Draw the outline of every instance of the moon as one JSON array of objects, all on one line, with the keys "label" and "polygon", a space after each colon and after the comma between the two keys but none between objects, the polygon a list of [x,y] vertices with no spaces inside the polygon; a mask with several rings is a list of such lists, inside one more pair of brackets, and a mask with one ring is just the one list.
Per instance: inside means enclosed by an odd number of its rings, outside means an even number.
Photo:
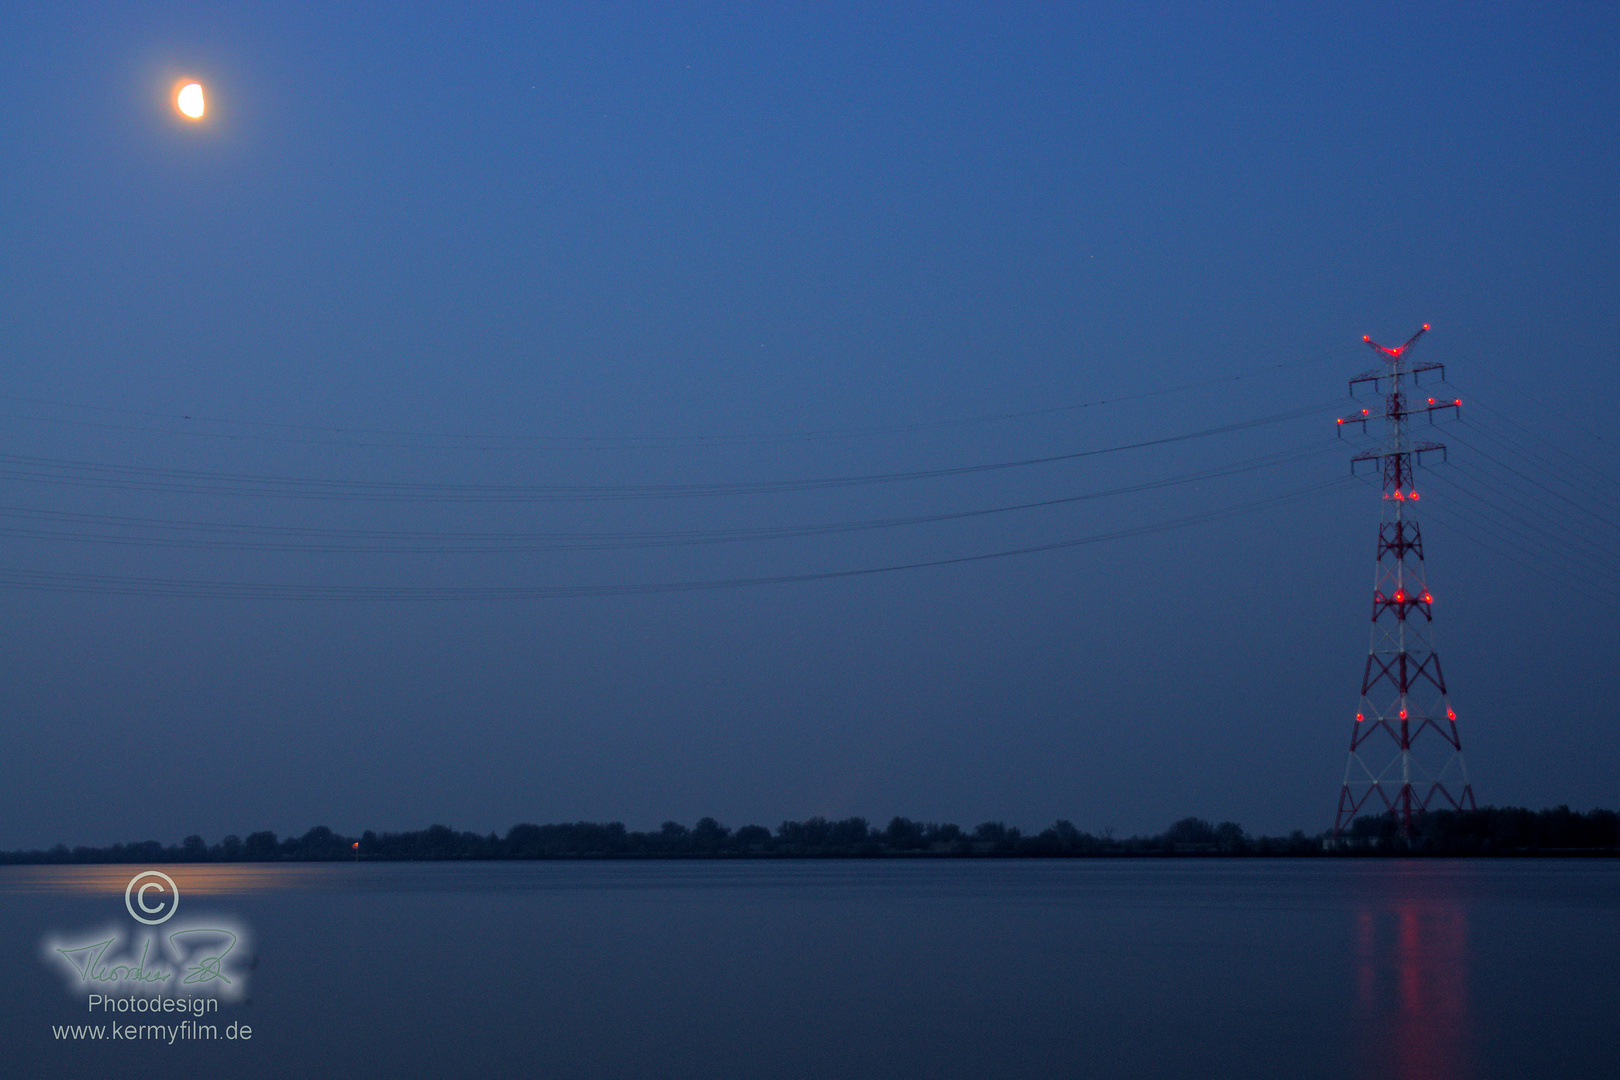
[{"label": "moon", "polygon": [[191,119],[200,119],[205,113],[205,104],[203,87],[198,82],[187,82],[179,91],[176,100],[177,107],[182,114]]}]

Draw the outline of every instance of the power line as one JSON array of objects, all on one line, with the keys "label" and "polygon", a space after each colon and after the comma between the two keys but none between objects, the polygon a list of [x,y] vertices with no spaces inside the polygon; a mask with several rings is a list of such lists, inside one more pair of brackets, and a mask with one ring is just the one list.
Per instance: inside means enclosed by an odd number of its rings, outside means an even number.
[{"label": "power line", "polygon": [[1094,449],[1008,461],[910,471],[791,480],[718,483],[614,485],[593,484],[553,485],[425,483],[421,482],[337,480],[124,465],[0,453],[0,462],[13,467],[0,472],[0,478],[63,485],[148,492],[343,501],[510,502],[666,499],[821,490],[896,483],[1000,471],[1082,459],[1205,438],[1319,414],[1335,402],[1330,400],[1316,405],[1184,433]]},{"label": "power line", "polygon": [[1620,528],[1620,524],[1601,515],[1557,490],[1532,478],[1522,471],[1458,436],[1457,441],[1468,447],[1484,458],[1516,476],[1530,486],[1531,490],[1554,497],[1565,503],[1578,512],[1588,514],[1612,528]]},{"label": "power line", "polygon": [[445,554],[450,553],[518,553],[555,550],[610,550],[790,538],[948,522],[1091,501],[1230,476],[1299,461],[1331,451],[1331,445],[1281,451],[1229,465],[1095,491],[1009,505],[890,518],[801,525],[656,532],[498,533],[339,529],[290,526],[270,526],[101,515],[0,506],[0,518],[49,521],[75,525],[154,531],[224,534],[242,539],[205,539],[73,532],[9,527],[0,529],[0,536],[110,545],[218,550]]},{"label": "power line", "polygon": [[[1620,609],[1620,600],[1614,596],[1615,588],[1597,581],[1577,571],[1546,559],[1546,553],[1533,550],[1511,536],[1505,536],[1483,521],[1455,507],[1451,507],[1431,515],[1430,520],[1442,528],[1502,557],[1515,560],[1525,558],[1538,563],[1547,577],[1569,586],[1580,595],[1597,599],[1607,606]],[[1454,517],[1496,541],[1518,551],[1518,556],[1507,551],[1481,536],[1458,524]]]},{"label": "power line", "polygon": [[221,582],[192,579],[164,579],[0,568],[0,587],[23,590],[141,596],[180,596],[219,599],[258,599],[363,601],[519,600],[619,596],[720,590],[825,581],[979,562],[1053,551],[1193,526],[1319,496],[1353,482],[1347,476],[1249,502],[1148,524],[1037,545],[948,558],[853,569],[753,577],[674,582],[521,587],[350,586]]},{"label": "power line", "polygon": [[[1568,538],[1555,538],[1550,531],[1466,487],[1450,481],[1442,480],[1443,489],[1463,496],[1483,506],[1497,526],[1512,530],[1523,539],[1546,548],[1545,553],[1535,557],[1549,564],[1576,563],[1598,574],[1616,574],[1615,562],[1608,554],[1581,543],[1577,546]],[[1453,510],[1458,509],[1453,501]]]},{"label": "power line", "polygon": [[1498,478],[1470,463],[1459,462],[1456,467],[1461,476],[1478,484],[1489,494],[1483,494],[1469,485],[1448,477],[1446,482],[1451,489],[1485,505],[1494,515],[1504,520],[1516,522],[1534,535],[1563,537],[1558,543],[1572,545],[1572,552],[1589,558],[1599,566],[1614,567],[1616,554],[1613,534],[1605,535],[1602,530],[1576,518],[1547,515],[1535,520],[1527,519],[1516,507],[1543,503],[1542,493],[1532,492],[1517,500],[1505,500],[1501,497],[1508,493]]},{"label": "power line", "polygon": [[1506,435],[1497,429],[1472,429],[1484,432],[1486,438],[1501,445],[1508,453],[1515,453],[1535,463],[1545,472],[1555,477],[1570,488],[1579,491],[1583,496],[1601,503],[1616,512],[1620,512],[1620,505],[1608,491],[1615,481],[1589,463],[1553,445],[1550,441],[1531,432],[1482,402],[1475,402],[1480,409],[1500,419],[1496,422],[1517,428],[1548,452],[1564,459],[1587,473],[1588,479],[1584,481],[1576,479],[1568,467]]},{"label": "power line", "polygon": [[[469,432],[441,432],[346,425],[336,426],[212,417],[198,414],[94,405],[1,393],[0,400],[120,416],[138,417],[190,425],[202,424],[344,437],[340,440],[275,437],[188,428],[179,430],[100,423],[56,417],[5,415],[5,419],[124,431],[136,431],[231,440],[388,449],[510,451],[579,448],[623,449],[722,446],[829,440],[969,427],[1080,411],[1212,387],[1306,365],[1341,355],[1341,349],[1222,376],[1106,398],[1041,408],[984,414],[958,419],[931,420],[851,428],[828,428],[772,433],[720,433],[661,436],[566,435],[498,435]],[[355,439],[394,438],[436,440],[431,443],[386,443]]]}]

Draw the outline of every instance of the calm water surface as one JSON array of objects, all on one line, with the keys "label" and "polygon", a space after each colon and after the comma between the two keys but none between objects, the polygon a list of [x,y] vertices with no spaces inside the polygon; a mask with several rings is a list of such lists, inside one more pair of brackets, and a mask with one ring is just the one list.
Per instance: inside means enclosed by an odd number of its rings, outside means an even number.
[{"label": "calm water surface", "polygon": [[112,1022],[86,1013],[87,990],[48,957],[47,941],[143,936],[124,908],[124,887],[138,867],[0,867],[0,889],[8,914],[0,954],[0,1018],[7,1076],[254,1077],[818,1078],[1185,1077],[1575,1078],[1620,1076],[1620,863],[1589,861],[1085,860],[1081,861],[677,862],[166,866],[183,893],[179,918],[227,920],[248,929],[246,995],[208,1020],[251,1025],[250,1042],[103,1042],[54,1039],[53,1026]]}]

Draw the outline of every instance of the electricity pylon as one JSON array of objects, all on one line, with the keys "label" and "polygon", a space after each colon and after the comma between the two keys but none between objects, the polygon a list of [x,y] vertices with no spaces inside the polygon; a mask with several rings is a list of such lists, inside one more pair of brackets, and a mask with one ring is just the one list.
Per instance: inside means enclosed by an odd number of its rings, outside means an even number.
[{"label": "electricity pylon", "polygon": [[[1384,395],[1382,446],[1352,459],[1352,473],[1363,461],[1382,465],[1383,512],[1379,532],[1371,622],[1371,640],[1334,829],[1337,838],[1366,807],[1393,814],[1399,836],[1410,839],[1417,816],[1439,803],[1456,810],[1476,808],[1464,763],[1456,715],[1451,705],[1438,654],[1432,645],[1433,598],[1425,583],[1422,538],[1415,511],[1420,497],[1414,486],[1414,469],[1426,455],[1446,453],[1443,443],[1412,440],[1409,429],[1412,419],[1459,411],[1461,400],[1420,399],[1415,392],[1424,373],[1445,374],[1441,363],[1409,363],[1405,354],[1430,327],[1426,324],[1403,344],[1392,349],[1363,338],[1383,358],[1386,365],[1350,380],[1351,395],[1365,383]],[[1338,420],[1341,436],[1346,424],[1360,424],[1364,433],[1375,414],[1364,408],[1359,415]]]}]

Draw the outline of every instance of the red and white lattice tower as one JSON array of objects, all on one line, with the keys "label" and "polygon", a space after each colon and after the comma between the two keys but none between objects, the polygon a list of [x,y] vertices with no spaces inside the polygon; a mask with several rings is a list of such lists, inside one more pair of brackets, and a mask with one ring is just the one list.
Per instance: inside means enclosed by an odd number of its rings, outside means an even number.
[{"label": "red and white lattice tower", "polygon": [[[1411,838],[1415,818],[1429,808],[1475,809],[1475,802],[1463,760],[1456,718],[1431,635],[1433,599],[1425,583],[1422,540],[1415,512],[1420,497],[1413,485],[1413,470],[1427,454],[1445,455],[1444,444],[1412,440],[1409,430],[1411,420],[1460,408],[1460,401],[1418,397],[1416,392],[1423,373],[1435,373],[1444,379],[1443,364],[1408,362],[1406,352],[1430,327],[1426,324],[1403,345],[1391,349],[1364,338],[1386,364],[1351,381],[1351,395],[1366,384],[1383,395],[1383,446],[1353,458],[1352,471],[1363,461],[1382,466],[1384,508],[1379,530],[1370,645],[1334,829],[1336,838],[1363,812],[1390,812],[1400,836]],[[1378,415],[1364,408],[1359,415],[1338,420],[1341,435],[1346,424],[1360,424],[1363,431]]]}]

